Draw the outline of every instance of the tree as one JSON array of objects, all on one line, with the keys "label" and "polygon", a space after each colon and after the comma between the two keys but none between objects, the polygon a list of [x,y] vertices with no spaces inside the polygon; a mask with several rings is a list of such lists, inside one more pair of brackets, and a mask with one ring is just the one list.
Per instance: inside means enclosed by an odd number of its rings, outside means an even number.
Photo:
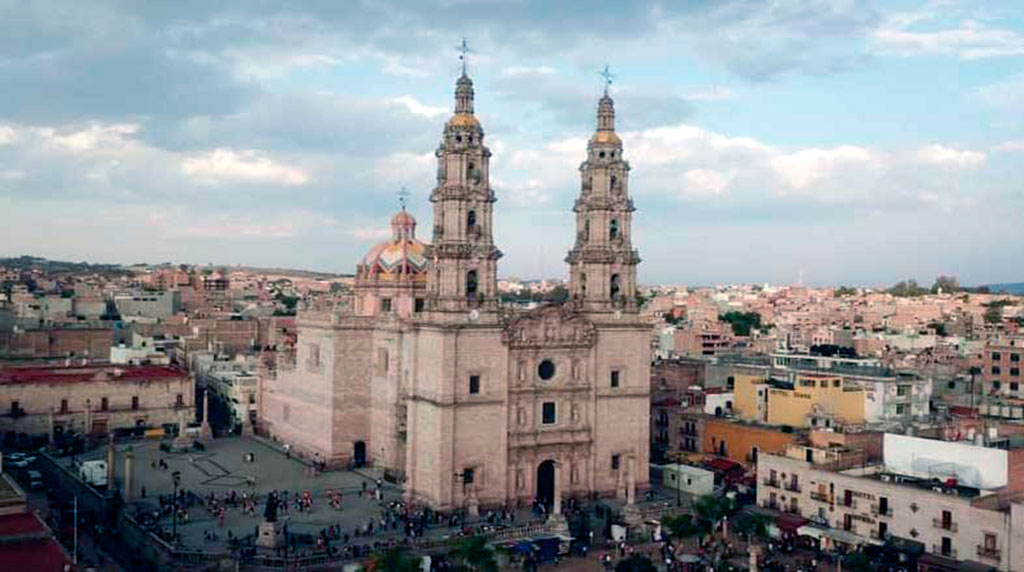
[{"label": "tree", "polygon": [[373,556],[374,569],[389,572],[417,572],[420,568],[420,559],[410,554],[403,548],[397,548],[387,551],[378,553]]},{"label": "tree", "polygon": [[945,276],[941,275],[937,277],[935,282],[931,288],[931,293],[935,294],[940,292],[949,293],[958,292],[960,289],[957,278],[953,276]]},{"label": "tree", "polygon": [[476,570],[484,572],[496,572],[498,569],[498,564],[493,549],[488,543],[487,539],[483,536],[475,535],[458,543],[453,551],[453,556],[462,562],[464,567],[469,570]]},{"label": "tree", "polygon": [[648,556],[640,554],[634,553],[627,558],[618,562],[615,568],[615,572],[655,572],[658,570]]},{"label": "tree", "polygon": [[916,297],[928,293],[928,291],[920,287],[914,279],[905,281],[901,281],[896,284],[887,291],[891,295],[899,297]]},{"label": "tree", "polygon": [[740,336],[749,336],[752,330],[761,328],[761,316],[756,312],[740,312],[732,311],[719,316],[719,320],[731,324],[734,334]]},{"label": "tree", "polygon": [[833,295],[835,297],[841,297],[857,295],[858,291],[856,288],[848,286],[840,286],[834,290]]},{"label": "tree", "polygon": [[736,523],[735,530],[739,533],[745,535],[749,538],[766,538],[768,534],[768,525],[770,521],[768,517],[759,513],[745,513]]},{"label": "tree", "polygon": [[693,520],[693,516],[689,514],[681,514],[679,515],[666,517],[663,521],[663,524],[671,536],[679,539],[691,536],[698,532],[699,528]]}]

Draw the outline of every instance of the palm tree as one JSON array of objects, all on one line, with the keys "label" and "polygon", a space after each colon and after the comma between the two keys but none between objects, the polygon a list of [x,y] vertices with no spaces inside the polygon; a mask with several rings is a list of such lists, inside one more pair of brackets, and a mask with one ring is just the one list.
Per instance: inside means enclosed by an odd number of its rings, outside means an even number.
[{"label": "palm tree", "polygon": [[403,548],[396,548],[388,551],[375,554],[372,559],[374,564],[374,569],[389,572],[417,572],[420,568],[420,559],[410,554]]},{"label": "palm tree", "polygon": [[647,555],[636,554],[632,554],[629,558],[619,561],[615,568],[615,572],[655,572],[658,570]]},{"label": "palm tree", "polygon": [[462,562],[466,569],[484,572],[496,572],[498,569],[498,564],[493,549],[489,544],[485,537],[477,535],[464,540],[458,543],[452,553],[456,558]]}]

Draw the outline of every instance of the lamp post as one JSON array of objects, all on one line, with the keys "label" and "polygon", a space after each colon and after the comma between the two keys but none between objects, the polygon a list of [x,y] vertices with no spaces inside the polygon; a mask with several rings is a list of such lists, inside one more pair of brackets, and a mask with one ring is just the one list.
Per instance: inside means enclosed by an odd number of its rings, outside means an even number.
[{"label": "lamp post", "polygon": [[174,471],[172,474],[173,491],[174,491],[172,499],[172,538],[176,544],[177,506],[177,493],[180,482],[181,475],[180,471]]}]

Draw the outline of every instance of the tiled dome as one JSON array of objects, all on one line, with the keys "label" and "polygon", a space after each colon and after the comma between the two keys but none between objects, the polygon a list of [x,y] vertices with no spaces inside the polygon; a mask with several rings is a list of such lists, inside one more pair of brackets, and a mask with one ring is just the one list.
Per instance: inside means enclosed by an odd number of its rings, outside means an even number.
[{"label": "tiled dome", "polygon": [[391,240],[373,246],[366,255],[361,266],[362,273],[368,278],[387,279],[397,279],[404,276],[425,279],[427,262],[425,255],[426,245],[415,239],[416,218],[403,209],[391,219],[393,235]]}]

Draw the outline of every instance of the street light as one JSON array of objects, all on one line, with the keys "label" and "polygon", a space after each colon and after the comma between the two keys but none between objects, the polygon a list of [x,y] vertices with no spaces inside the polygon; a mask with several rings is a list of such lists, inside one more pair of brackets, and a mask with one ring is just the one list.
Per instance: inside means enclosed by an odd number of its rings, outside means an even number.
[{"label": "street light", "polygon": [[177,493],[180,482],[181,475],[180,471],[174,471],[172,474],[172,480],[174,493],[172,499],[172,539],[176,544],[177,506]]}]

